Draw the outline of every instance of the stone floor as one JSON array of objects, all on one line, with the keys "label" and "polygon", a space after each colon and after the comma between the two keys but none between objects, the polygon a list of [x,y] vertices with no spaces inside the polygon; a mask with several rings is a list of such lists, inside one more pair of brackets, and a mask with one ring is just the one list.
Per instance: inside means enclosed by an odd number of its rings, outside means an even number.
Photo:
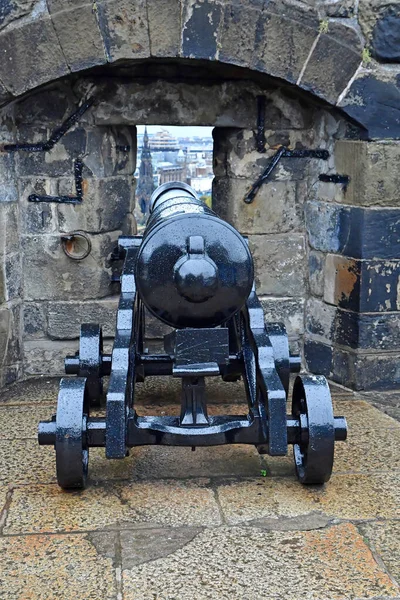
[{"label": "stone floor", "polygon": [[[0,523],[0,599],[15,600],[44,599],[202,600],[207,598],[237,600],[295,600],[400,599],[400,423],[351,392],[332,386],[336,413],[348,417],[349,441],[337,445],[334,473],[327,486],[304,488],[296,481],[291,457],[275,458],[260,456],[254,448],[242,446],[196,449],[153,447],[135,449],[125,461],[106,461],[103,450],[91,450],[89,487],[83,492],[62,492],[55,482],[54,449],[37,445],[36,436],[37,421],[52,416],[58,385],[57,380],[33,380],[11,387],[0,394],[0,501],[2,508]],[[175,387],[148,383],[138,398],[142,414],[177,412]],[[210,389],[214,402],[209,412],[240,413],[241,388],[234,383]],[[369,398],[395,416],[399,398],[392,394],[388,401]]]}]

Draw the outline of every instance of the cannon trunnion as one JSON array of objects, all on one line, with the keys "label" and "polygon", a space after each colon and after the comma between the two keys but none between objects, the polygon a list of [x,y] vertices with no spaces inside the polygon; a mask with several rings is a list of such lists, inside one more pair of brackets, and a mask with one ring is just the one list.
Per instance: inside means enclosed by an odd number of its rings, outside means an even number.
[{"label": "cannon trunnion", "polygon": [[[82,325],[79,352],[65,360],[66,374],[78,376],[61,379],[56,416],[38,425],[39,444],[55,446],[58,484],[65,489],[85,487],[90,447],[105,447],[107,458],[124,458],[131,447],[143,445],[205,446],[227,444],[253,444],[272,455],[286,455],[289,444],[293,445],[297,477],[303,484],[320,484],[329,480],[333,464],[335,441],[346,440],[347,428],[344,417],[334,417],[328,384],[323,376],[299,375],[294,381],[291,414],[286,414],[290,372],[300,372],[300,357],[290,356],[287,334],[281,323],[265,324],[262,308],[254,287],[252,258],[245,239],[199,200],[195,192],[184,183],[169,183],[154,191],[151,203],[151,213],[143,236],[120,237],[117,257],[123,260],[120,297],[112,355],[103,353],[101,327],[93,324]],[[180,416],[139,416],[135,406],[135,389],[146,377],[161,375],[179,377],[182,382]],[[207,410],[206,381],[208,377],[220,377],[227,382],[243,378],[249,413],[242,416],[209,416]],[[164,354],[148,354],[144,347],[145,325],[145,308],[175,329],[164,338]],[[99,407],[103,392],[103,377],[109,377],[105,416],[90,416],[91,407]]]}]

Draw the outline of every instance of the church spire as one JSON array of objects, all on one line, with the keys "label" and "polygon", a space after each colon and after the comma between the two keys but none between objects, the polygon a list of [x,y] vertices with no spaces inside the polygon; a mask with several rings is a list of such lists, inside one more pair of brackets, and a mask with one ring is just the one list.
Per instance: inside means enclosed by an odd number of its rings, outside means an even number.
[{"label": "church spire", "polygon": [[149,211],[149,205],[151,196],[155,188],[153,176],[154,174],[153,169],[151,152],[148,134],[146,126],[144,134],[139,172],[139,176],[136,197],[141,211],[143,215],[143,222],[147,219]]}]

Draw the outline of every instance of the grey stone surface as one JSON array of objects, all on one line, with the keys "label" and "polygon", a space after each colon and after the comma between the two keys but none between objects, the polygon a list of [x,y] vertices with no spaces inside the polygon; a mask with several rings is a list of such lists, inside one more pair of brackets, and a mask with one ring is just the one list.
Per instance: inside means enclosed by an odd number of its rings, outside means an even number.
[{"label": "grey stone surface", "polygon": [[304,334],[304,305],[305,303],[303,298],[287,298],[259,297],[264,311],[265,322],[283,322],[289,336],[296,336]]},{"label": "grey stone surface", "polygon": [[18,304],[4,305],[0,308],[0,363],[2,367],[7,366],[14,365],[21,360],[21,305],[19,302]]},{"label": "grey stone surface", "polygon": [[324,273],[325,255],[321,252],[310,250],[308,258],[308,263],[309,269],[308,276],[311,294],[318,297],[322,296],[324,292]]},{"label": "grey stone surface", "polygon": [[344,203],[362,206],[399,206],[400,173],[398,167],[400,159],[400,142],[393,141],[373,142],[367,142],[352,140],[341,140],[336,143],[335,150],[335,163],[337,171],[350,176],[350,182],[344,196]]},{"label": "grey stone surface", "polygon": [[243,234],[261,234],[282,233],[301,229],[302,223],[302,207],[296,196],[296,186],[295,182],[280,181],[268,182],[261,187],[252,203],[248,204],[243,201],[255,180],[249,179],[215,178],[213,184],[213,208],[221,218],[225,219]]},{"label": "grey stone surface", "polygon": [[93,8],[93,2],[82,6],[75,6],[71,9],[64,10],[52,15],[52,21],[64,56],[69,68],[72,72],[82,70],[106,63],[106,56],[102,37],[97,23],[96,12]]},{"label": "grey stone surface", "polygon": [[2,58],[0,65],[0,78],[4,84],[13,94],[18,95],[28,90],[52,79],[56,79],[64,75],[68,74],[69,70],[60,46],[50,18],[44,18],[33,20],[19,27],[8,28],[0,33],[0,54]]},{"label": "grey stone surface", "polygon": [[312,334],[318,338],[322,338],[326,342],[334,341],[336,309],[320,300],[315,298],[311,298],[306,302],[305,316],[306,328],[307,332]]},{"label": "grey stone surface", "polygon": [[25,376],[40,375],[62,376],[65,374],[64,365],[64,360],[67,355],[74,355],[78,349],[78,345],[76,341],[31,340],[24,341],[24,372]]},{"label": "grey stone surface", "polygon": [[181,8],[180,3],[176,0],[147,0],[147,7],[149,28],[150,46],[150,52],[151,56],[163,57],[178,56],[181,43]]},{"label": "grey stone surface", "polygon": [[41,339],[47,335],[47,302],[30,302],[24,301],[24,340]]},{"label": "grey stone surface", "polygon": [[96,3],[96,8],[98,15],[98,22],[102,36],[106,55],[109,62],[113,62],[120,59],[127,59],[148,57],[150,53],[150,46],[146,4],[145,0],[139,0],[133,3],[128,0],[119,0],[105,1],[101,0]]},{"label": "grey stone surface", "polygon": [[249,243],[253,256],[255,267],[256,291],[261,295],[271,294],[277,296],[303,296],[305,292],[305,244],[304,237],[299,234],[292,234],[288,236],[277,236],[253,235],[249,236]]},{"label": "grey stone surface", "polygon": [[11,154],[2,153],[0,148],[0,203],[13,202],[18,199],[17,187],[15,177],[15,156]]},{"label": "grey stone surface", "polygon": [[80,327],[82,323],[98,323],[102,328],[104,337],[114,337],[115,332],[117,308],[119,299],[119,296],[102,300],[85,302],[49,302],[47,310],[48,312],[48,335],[54,339],[75,339],[79,337],[80,333]]},{"label": "grey stone surface", "polygon": [[37,2],[37,0],[20,0],[16,3],[15,0],[3,0],[0,9],[0,30],[8,26],[12,22],[27,16],[32,10]]},{"label": "grey stone surface", "polygon": [[301,86],[312,91],[318,91],[321,96],[332,103],[336,103],[340,95],[343,91],[361,63],[362,59],[361,55],[362,45],[360,37],[356,29],[340,22],[330,21],[328,27],[328,33],[322,33],[308,62],[300,82]]},{"label": "grey stone surface", "polygon": [[8,254],[17,253],[19,250],[19,241],[18,206],[16,203],[0,203],[0,258]]},{"label": "grey stone surface", "polygon": [[375,56],[379,61],[387,63],[400,63],[400,12],[398,4],[394,3],[387,4],[380,13],[373,30],[373,41],[372,48]]},{"label": "grey stone surface", "polygon": [[66,298],[80,300],[99,298],[110,295],[110,271],[106,264],[107,257],[112,251],[116,244],[120,231],[91,236],[92,252],[84,261],[74,261],[67,257],[63,252],[59,236],[53,235],[24,236],[22,243],[23,252],[24,288],[25,300],[62,300]]}]

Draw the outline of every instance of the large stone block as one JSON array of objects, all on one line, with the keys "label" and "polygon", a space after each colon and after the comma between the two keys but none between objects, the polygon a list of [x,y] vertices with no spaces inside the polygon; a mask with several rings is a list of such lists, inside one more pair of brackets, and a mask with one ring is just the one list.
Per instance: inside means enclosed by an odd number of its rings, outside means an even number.
[{"label": "large stone block", "polygon": [[107,62],[102,37],[97,22],[95,9],[93,11],[93,3],[82,6],[76,6],[71,9],[64,10],[52,15],[52,21],[66,61],[71,71],[78,71],[106,63]]},{"label": "large stone block", "polygon": [[290,337],[302,335],[304,332],[304,304],[305,302],[303,298],[286,298],[264,297],[260,297],[260,301],[262,305],[264,313],[264,318],[266,323],[277,322],[283,322]]},{"label": "large stone block", "polygon": [[18,216],[19,208],[17,203],[0,203],[0,258],[8,254],[18,253],[19,249],[19,229]]},{"label": "large stone block", "polygon": [[15,167],[15,155],[10,153],[2,153],[0,147],[0,203],[17,201],[18,196]]},{"label": "large stone block", "polygon": [[306,260],[304,235],[296,234],[281,236],[249,235],[249,245],[254,259],[256,288],[259,295],[267,295],[293,297],[303,297],[305,293],[305,264]]},{"label": "large stone block", "polygon": [[219,216],[226,220],[243,234],[258,234],[281,233],[297,230],[302,227],[303,211],[296,198],[296,182],[275,181],[267,183],[261,187],[252,203],[248,204],[244,202],[244,198],[250,189],[254,181],[246,179],[215,178],[213,184],[213,208]]},{"label": "large stone block", "polygon": [[21,359],[21,303],[0,307],[0,366],[11,365],[18,363]]},{"label": "large stone block", "polygon": [[12,254],[7,254],[5,258],[4,268],[5,276],[5,300],[8,301],[19,299],[22,297],[22,281],[21,258],[20,253],[16,253]]},{"label": "large stone block", "polygon": [[52,203],[39,203],[29,202],[28,197],[33,194],[42,195],[57,195],[56,180],[42,177],[20,177],[18,181],[20,220],[21,233],[26,234],[33,234],[54,233],[58,231],[58,222],[57,205]]},{"label": "large stone block", "polygon": [[47,316],[48,312],[47,307],[47,302],[34,302],[24,301],[24,323],[23,336],[24,340],[42,339],[47,336]]},{"label": "large stone block", "polygon": [[309,241],[312,248],[326,252],[332,252],[355,258],[367,259],[371,258],[394,259],[400,258],[400,209],[373,209],[337,205],[329,203],[317,202],[305,202],[306,225],[309,236]]},{"label": "large stone block", "polygon": [[113,62],[120,59],[130,59],[150,57],[150,44],[146,5],[146,0],[139,0],[132,2],[129,0],[117,0],[105,1],[101,0],[96,2],[96,8],[98,16],[98,21],[104,44],[106,54],[108,62]]},{"label": "large stone block", "polygon": [[400,8],[397,2],[383,4],[382,9],[379,13],[378,18],[375,23],[373,30],[372,45],[373,54],[379,61],[387,63],[393,62],[400,63]]},{"label": "large stone block", "polygon": [[76,110],[76,96],[71,88],[71,84],[66,82],[59,82],[57,85],[53,84],[42,89],[36,90],[32,92],[27,96],[23,96],[16,101],[14,105],[13,119],[16,125],[18,141],[30,141],[22,138],[24,131],[19,132],[20,126],[28,126],[28,135],[34,135],[36,130],[46,127],[53,128],[60,126],[65,119]]},{"label": "large stone block", "polygon": [[317,94],[331,103],[335,103],[348,84],[362,62],[362,44],[357,30],[351,26],[335,21],[330,21],[328,33],[321,33],[319,38],[300,80],[301,87]]},{"label": "large stone block", "polygon": [[325,281],[324,298],[326,302],[342,308],[359,312],[387,312],[400,310],[400,260],[356,260],[336,255],[327,255],[325,269]]},{"label": "large stone block", "polygon": [[[83,181],[83,197],[82,204],[61,204],[57,205],[59,226],[61,232],[68,232],[76,230],[82,230],[97,233],[119,230],[125,234],[131,233],[128,216],[134,209],[135,181],[132,176],[101,179],[90,178]],[[74,195],[74,182],[69,179],[59,181],[58,194]]]},{"label": "large stone block", "polygon": [[375,353],[361,353],[334,347],[306,337],[304,347],[304,351],[307,367],[310,372],[324,375],[332,380],[355,390],[374,390],[397,389],[400,384],[400,372],[398,367],[400,360],[400,354],[383,352]]},{"label": "large stone block", "polygon": [[135,172],[136,166],[137,142],[136,127],[128,127],[97,127],[87,130],[87,143],[84,161],[85,167],[85,172],[99,178],[109,177],[119,175],[129,175],[132,179],[132,174]]},{"label": "large stone block", "polygon": [[400,67],[389,69],[376,69],[372,71],[362,70],[351,86],[346,95],[340,102],[340,107],[353,119],[365,128],[365,135],[370,139],[400,139],[400,121],[399,117],[400,103]]},{"label": "large stone block", "polygon": [[256,39],[258,23],[262,16],[262,1],[258,2],[254,2],[254,0],[245,0],[244,2],[228,3],[225,7],[223,21],[219,38],[218,49],[218,59],[227,63],[233,63],[237,65],[250,66],[254,61],[254,55],[256,47]]},{"label": "large stone block", "polygon": [[348,140],[341,140],[336,143],[335,150],[335,161],[337,173],[345,174],[351,177],[344,196],[344,203],[361,206],[400,206],[399,192],[400,186],[400,142],[368,142]]},{"label": "large stone block", "polygon": [[87,258],[81,261],[73,261],[64,254],[59,236],[51,235],[24,236],[22,240],[24,283],[24,300],[77,300],[94,299],[109,296],[111,292],[110,279],[110,270],[107,265],[107,259],[116,245],[120,231],[89,236],[92,244],[92,252]]},{"label": "large stone block", "polygon": [[204,0],[201,2],[198,0],[182,0],[182,55],[187,58],[206,59],[214,59],[217,52],[219,37],[218,35],[223,15],[223,8],[220,3],[214,0]]},{"label": "large stone block", "polygon": [[147,6],[149,27],[150,45],[150,50],[151,56],[162,57],[174,57],[179,55],[181,40],[181,6],[179,0],[147,0]]},{"label": "large stone block", "polygon": [[98,323],[102,328],[104,337],[114,337],[119,296],[102,300],[85,302],[48,302],[48,336],[54,339],[74,339],[79,338],[81,324],[86,323]]},{"label": "large stone block", "polygon": [[[240,127],[251,129],[257,122],[257,96],[260,92],[260,88],[246,81],[224,82],[212,83],[209,79],[205,81],[192,79],[190,82],[172,81],[160,77],[156,86],[140,83],[130,79],[114,83],[108,80],[107,85],[107,93],[93,109],[95,125],[115,125],[119,127],[123,124],[134,126],[138,123],[145,123],[149,125],[174,125],[181,124],[190,125],[226,127]],[[286,103],[284,109],[289,108],[289,103]],[[153,106],[157,106],[156,112]]]},{"label": "large stone block", "polygon": [[[257,151],[256,133],[251,130],[242,130],[216,129],[214,133],[214,171],[216,175],[225,175],[238,178],[242,177],[256,180],[265,172],[277,150],[277,147],[283,145],[295,148],[309,147],[313,146],[312,134],[308,131],[299,131],[277,130],[273,132],[269,129],[265,132],[267,153],[263,154]],[[310,161],[303,158],[282,157],[278,164],[269,176],[269,181],[303,180],[308,173]],[[286,119],[286,126],[291,127],[290,122],[286,117],[280,107],[274,105],[272,100],[269,100],[267,110],[268,128],[275,121],[281,125]],[[293,118],[295,124],[299,123],[298,112],[295,107]]]},{"label": "large stone block", "polygon": [[323,295],[324,291],[324,271],[325,255],[319,251],[309,250],[309,260],[308,264],[309,268],[309,284],[311,293],[315,296],[319,297]]},{"label": "large stone block", "polygon": [[73,355],[78,350],[76,341],[33,340],[35,341],[24,341],[24,374],[29,376],[34,375],[61,376],[65,375],[64,364],[64,360],[67,355]]},{"label": "large stone block", "polygon": [[286,80],[292,83],[296,83],[318,33],[319,22],[317,13],[313,7],[298,3],[292,3],[278,0],[273,2],[269,2],[259,21],[256,34],[255,68]]},{"label": "large stone block", "polygon": [[336,309],[320,300],[315,298],[309,298],[306,304],[305,315],[306,331],[316,337],[328,342],[335,340],[335,325]]},{"label": "large stone block", "polygon": [[21,379],[23,374],[22,363],[18,363],[14,365],[7,365],[3,367],[0,367],[0,388],[5,387],[12,384]]},{"label": "large stone block", "polygon": [[13,22],[18,20],[29,15],[36,4],[38,4],[38,0],[20,0],[16,3],[15,0],[2,0],[0,8],[0,30],[3,29]]},{"label": "large stone block", "polygon": [[50,18],[46,17],[24,22],[20,26],[10,27],[0,33],[0,54],[2,58],[0,65],[0,78],[9,91],[17,95],[46,82],[67,75],[69,70],[55,32]]}]

